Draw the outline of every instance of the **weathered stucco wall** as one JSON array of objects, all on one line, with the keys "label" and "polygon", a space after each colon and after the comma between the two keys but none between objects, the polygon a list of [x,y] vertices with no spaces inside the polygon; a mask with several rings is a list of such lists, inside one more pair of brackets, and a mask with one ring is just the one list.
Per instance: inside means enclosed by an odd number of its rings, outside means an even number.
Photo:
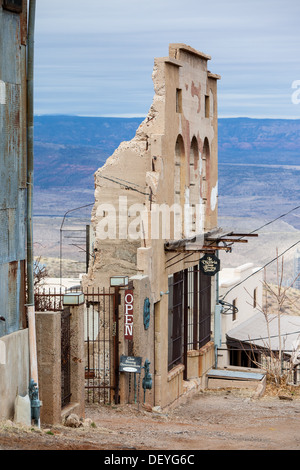
[{"label": "weathered stucco wall", "polygon": [[62,408],[61,387],[62,383],[61,360],[62,362],[61,345],[61,312],[36,312],[37,341],[38,359],[39,389],[39,395],[43,405],[41,408],[41,422],[45,424],[60,424],[65,416],[73,412],[83,418],[85,415],[85,400],[84,393],[85,389],[84,376],[84,369],[85,365],[84,356],[84,318],[83,305],[70,307],[70,390],[71,394],[70,403]]},{"label": "weathered stucco wall", "polygon": [[29,363],[28,359],[29,355],[28,340],[28,328],[5,336],[0,339],[1,344],[0,346],[1,352],[0,359],[0,419],[13,419],[14,415],[14,408],[15,400],[17,395],[24,396],[28,395],[29,377]]}]

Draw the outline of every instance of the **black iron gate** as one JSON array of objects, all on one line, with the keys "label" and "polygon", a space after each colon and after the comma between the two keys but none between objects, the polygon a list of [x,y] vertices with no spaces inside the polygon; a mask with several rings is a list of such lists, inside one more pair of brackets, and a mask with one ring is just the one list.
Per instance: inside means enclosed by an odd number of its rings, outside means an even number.
[{"label": "black iron gate", "polygon": [[169,276],[169,296],[168,319],[168,370],[172,369],[177,364],[183,363],[186,366],[184,374],[186,379],[187,369],[187,355],[189,350],[197,350],[201,348],[211,340],[211,277],[203,274],[199,268],[199,264]]},{"label": "black iron gate", "polygon": [[[119,352],[118,348],[119,342],[118,310],[120,301],[118,287],[106,289],[94,289],[85,291],[84,320],[84,345],[85,377],[85,398],[88,403],[104,403],[119,402]],[[44,289],[35,292],[35,306],[37,311],[61,311],[61,393],[62,407],[71,402],[71,373],[70,350],[71,343],[70,310],[63,307],[63,297],[66,292],[65,289],[49,290]]]},{"label": "black iron gate", "polygon": [[169,284],[168,282],[169,294],[168,319],[168,370],[169,370],[176,365],[182,362],[183,320],[183,303],[184,281],[183,270],[169,277]]},{"label": "black iron gate", "polygon": [[87,291],[85,294],[84,332],[85,352],[85,394],[87,403],[99,403],[108,404],[113,401],[118,402],[118,376],[115,372],[118,360],[118,310],[119,298],[118,291],[112,288],[108,290],[102,289]]},{"label": "black iron gate", "polygon": [[71,395],[71,376],[70,353],[70,309],[65,309],[61,311],[61,406],[64,407],[70,403]]}]

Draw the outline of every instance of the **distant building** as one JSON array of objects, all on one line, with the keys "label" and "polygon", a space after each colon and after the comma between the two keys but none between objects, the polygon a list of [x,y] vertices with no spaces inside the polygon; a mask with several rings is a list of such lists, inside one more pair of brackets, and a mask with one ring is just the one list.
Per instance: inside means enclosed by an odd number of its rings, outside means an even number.
[{"label": "distant building", "polygon": [[[258,267],[254,267],[251,262],[236,268],[222,269],[219,275],[219,286],[220,298],[224,297],[223,309],[221,315],[222,344],[218,349],[218,367],[230,369],[245,367],[260,368],[278,373],[282,371],[289,382],[297,384],[300,380],[300,344],[299,339],[300,317],[296,315],[281,313],[279,319],[275,309],[273,310],[265,304],[266,300],[263,290],[263,272]],[[282,355],[282,365],[278,359],[280,350]]]},{"label": "distant building", "polygon": [[225,268],[220,271],[219,276],[219,290],[220,298],[225,297],[221,318],[222,344],[218,351],[218,367],[222,367],[232,365],[237,366],[250,367],[251,363],[249,351],[244,351],[242,345],[237,341],[235,342],[231,335],[231,331],[244,324],[262,309],[263,299],[263,282],[262,271],[251,263],[248,263],[236,268]]}]

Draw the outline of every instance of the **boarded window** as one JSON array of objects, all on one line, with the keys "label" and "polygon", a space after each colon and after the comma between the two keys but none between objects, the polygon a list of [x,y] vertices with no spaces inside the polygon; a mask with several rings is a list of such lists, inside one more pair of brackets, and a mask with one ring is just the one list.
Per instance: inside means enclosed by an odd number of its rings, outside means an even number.
[{"label": "boarded window", "polygon": [[209,118],[210,116],[210,99],[208,95],[205,95],[205,118]]},{"label": "boarded window", "polygon": [[179,272],[169,277],[169,313],[168,317],[169,321],[168,326],[168,370],[178,364],[183,363],[185,366],[185,379],[187,372],[187,354],[189,350],[198,350],[210,341],[211,337],[211,277],[203,274],[199,269],[199,265],[194,266]]},{"label": "boarded window", "polygon": [[176,89],[176,112],[178,113],[182,113],[182,90],[180,89]]}]

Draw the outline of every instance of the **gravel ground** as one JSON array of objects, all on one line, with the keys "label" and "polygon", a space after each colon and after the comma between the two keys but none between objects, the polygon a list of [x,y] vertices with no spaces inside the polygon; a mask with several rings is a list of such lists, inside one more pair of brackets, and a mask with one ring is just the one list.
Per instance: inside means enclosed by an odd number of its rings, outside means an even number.
[{"label": "gravel ground", "polygon": [[233,450],[300,450],[300,399],[289,396],[266,396],[254,400],[249,393],[232,390],[199,392],[181,405],[166,412],[153,411],[143,405],[102,406],[90,405],[86,407],[86,418],[80,427],[72,428],[61,425],[40,429],[14,425],[10,422],[2,422],[0,428],[0,450],[99,450],[114,451],[154,450],[158,451]]}]

